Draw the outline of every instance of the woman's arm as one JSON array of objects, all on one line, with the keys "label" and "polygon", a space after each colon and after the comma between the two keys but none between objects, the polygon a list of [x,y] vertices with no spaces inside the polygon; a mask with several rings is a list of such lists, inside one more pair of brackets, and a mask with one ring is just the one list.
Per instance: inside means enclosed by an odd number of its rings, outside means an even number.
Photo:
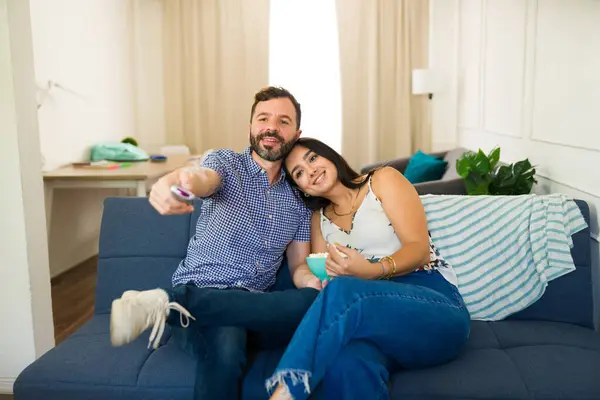
[{"label": "woman's arm", "polygon": [[372,188],[375,196],[381,201],[384,211],[402,244],[401,249],[390,255],[394,262],[385,257],[378,263],[371,263],[355,250],[335,245],[336,249],[347,256],[345,260],[335,251],[329,250],[329,257],[327,261],[327,271],[330,276],[350,275],[365,279],[376,279],[407,274],[429,262],[429,239],[425,214],[421,201],[414,187],[396,169],[386,167],[376,171],[372,177]]},{"label": "woman's arm", "polygon": [[[402,245],[401,249],[390,255],[396,264],[396,271],[393,276],[403,275],[412,272],[430,261],[428,228],[424,208],[418,194],[412,184],[396,169],[389,167],[385,167],[375,173],[372,178],[372,188],[374,193],[380,200],[383,208],[394,229]],[[392,270],[392,266],[389,260],[384,260],[385,266],[388,272]]]},{"label": "woman's arm", "polygon": [[321,216],[321,211],[314,211],[312,215],[311,222],[311,253],[322,253],[327,252],[327,245],[322,233],[320,224]]}]

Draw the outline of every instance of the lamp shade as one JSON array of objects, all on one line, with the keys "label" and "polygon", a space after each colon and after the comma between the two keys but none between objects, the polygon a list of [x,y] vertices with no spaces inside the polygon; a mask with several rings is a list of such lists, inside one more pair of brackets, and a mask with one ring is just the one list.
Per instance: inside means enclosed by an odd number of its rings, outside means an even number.
[{"label": "lamp shade", "polygon": [[435,85],[434,80],[434,76],[432,70],[426,69],[413,69],[412,72],[412,94],[418,95],[425,94],[429,94],[434,93]]}]

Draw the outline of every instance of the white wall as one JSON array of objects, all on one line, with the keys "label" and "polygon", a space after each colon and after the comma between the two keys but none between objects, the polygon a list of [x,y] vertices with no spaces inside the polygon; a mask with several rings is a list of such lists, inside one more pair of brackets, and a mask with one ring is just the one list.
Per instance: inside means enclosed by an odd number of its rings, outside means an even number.
[{"label": "white wall", "polygon": [[[58,89],[52,90],[39,110],[39,124],[41,151],[45,160],[44,169],[48,170],[75,161],[88,160],[90,145],[105,141],[118,141],[127,136],[137,137],[134,98],[132,22],[132,2],[117,0],[30,0],[31,19],[36,82],[43,87],[50,79],[81,95],[77,96]],[[115,190],[65,190],[55,190],[53,205],[51,234],[49,242],[51,275],[54,276],[96,254],[102,203],[105,197],[120,194]]]},{"label": "white wall", "polygon": [[438,61],[433,67],[449,80],[444,84],[457,91],[449,90],[446,96],[434,96],[434,108],[456,115],[456,126],[452,122],[452,117],[441,118],[434,115],[434,131],[451,139],[456,136],[456,143],[471,149],[483,148],[486,152],[496,145],[501,146],[501,160],[512,162],[528,157],[537,168],[540,183],[534,190],[539,193],[563,192],[588,201],[592,207],[593,219],[591,228],[594,238],[598,238],[598,211],[600,207],[600,175],[596,173],[600,156],[600,74],[600,0],[432,0],[433,16],[438,9],[438,18],[432,18],[432,36],[441,40],[432,39],[432,55]]},{"label": "white wall", "polygon": [[41,165],[36,109],[35,89],[28,0],[0,0],[0,148],[2,152],[0,160],[0,180],[4,188],[0,204],[0,225],[2,229],[0,240],[0,320],[2,324],[0,331],[0,393],[10,393],[15,379],[23,368],[40,356],[54,345],[54,334],[52,318],[42,182],[40,171]]}]

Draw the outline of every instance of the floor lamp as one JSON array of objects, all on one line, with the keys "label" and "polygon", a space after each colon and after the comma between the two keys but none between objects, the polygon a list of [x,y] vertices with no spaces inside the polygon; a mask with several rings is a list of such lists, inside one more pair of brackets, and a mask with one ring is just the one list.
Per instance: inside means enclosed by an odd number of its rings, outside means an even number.
[{"label": "floor lamp", "polygon": [[[420,96],[427,95],[428,99],[432,100],[435,89],[435,77],[433,71],[429,69],[414,69],[412,72],[412,94]],[[427,140],[422,151],[432,151],[432,138],[433,134],[432,129],[432,102],[428,100],[426,103],[420,102],[418,103],[423,104],[425,116],[425,133]]]}]

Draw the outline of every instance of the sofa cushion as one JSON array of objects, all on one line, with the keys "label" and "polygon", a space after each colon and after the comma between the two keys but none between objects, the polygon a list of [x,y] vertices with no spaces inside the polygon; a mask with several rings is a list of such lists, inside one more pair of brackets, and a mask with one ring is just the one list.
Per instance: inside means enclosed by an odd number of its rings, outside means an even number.
[{"label": "sofa cushion", "polygon": [[600,392],[600,380],[597,375],[600,370],[600,334],[590,329],[558,322],[503,321],[491,322],[473,321],[469,342],[459,357],[451,362],[431,369],[403,371],[396,373],[392,379],[392,399],[520,399],[585,399],[596,398]]},{"label": "sofa cushion", "polygon": [[[104,400],[109,399],[113,400],[148,399],[187,400],[192,397],[196,366],[193,358],[181,350],[177,343],[171,339],[170,331],[167,325],[159,349],[152,351],[147,349],[149,331],[144,333],[130,344],[115,348],[110,344],[109,333],[109,314],[95,316],[80,329],[63,342],[45,354],[21,373],[15,384],[16,398],[27,399],[63,400],[68,399]],[[259,352],[258,362],[249,362],[248,370],[243,383],[243,399],[264,399],[267,395],[263,384],[265,377],[273,371],[284,349],[280,349]],[[251,349],[250,359],[254,359]]]},{"label": "sofa cushion", "polygon": [[[392,376],[391,398],[400,400],[409,399],[511,399],[592,398],[600,392],[600,383],[596,372],[600,370],[600,334],[589,329],[568,324],[552,322],[501,321],[495,322],[473,321],[469,340],[462,353],[457,359],[445,365],[423,370],[399,371]],[[283,351],[283,349],[259,352],[244,380],[244,399],[263,399],[264,382],[275,370]]]},{"label": "sofa cushion", "polygon": [[443,176],[447,166],[447,162],[435,156],[426,154],[418,150],[410,159],[403,175],[413,184],[430,181],[439,180]]},{"label": "sofa cushion", "polygon": [[148,332],[144,333],[135,341],[125,346],[115,348],[111,346],[109,338],[109,315],[99,315],[94,317],[72,336],[45,354],[22,372],[15,384],[15,393],[19,398],[68,399],[83,398],[91,400],[98,399],[129,399],[133,398],[156,399],[189,399],[193,387],[195,368],[194,360],[180,350],[176,344],[168,340],[170,335],[167,329],[162,341],[164,345],[153,351],[147,350]]},{"label": "sofa cushion", "polygon": [[448,163],[448,167],[442,179],[445,180],[449,180],[462,178],[459,176],[456,167],[456,162],[459,157],[467,150],[463,148],[459,147],[448,151],[444,157],[444,160]]},{"label": "sofa cushion", "polygon": [[[470,338],[461,355],[454,361],[437,367],[421,370],[399,371],[392,376],[392,399],[469,399],[594,398],[600,391],[600,381],[597,377],[600,366],[600,334],[589,329],[568,324],[552,322],[508,321],[487,322],[473,321]],[[158,350],[150,351],[146,348],[148,333],[144,334],[131,344],[118,348],[111,347],[108,334],[109,315],[100,315],[95,317],[77,332],[24,370],[15,384],[17,398],[42,398],[50,400],[70,398],[101,399],[129,399],[133,398],[156,399],[187,399],[191,397],[195,369],[194,360],[183,352],[169,337],[168,329]],[[265,399],[264,381],[273,373],[284,349],[259,352],[249,366],[243,384],[243,399]]]}]

